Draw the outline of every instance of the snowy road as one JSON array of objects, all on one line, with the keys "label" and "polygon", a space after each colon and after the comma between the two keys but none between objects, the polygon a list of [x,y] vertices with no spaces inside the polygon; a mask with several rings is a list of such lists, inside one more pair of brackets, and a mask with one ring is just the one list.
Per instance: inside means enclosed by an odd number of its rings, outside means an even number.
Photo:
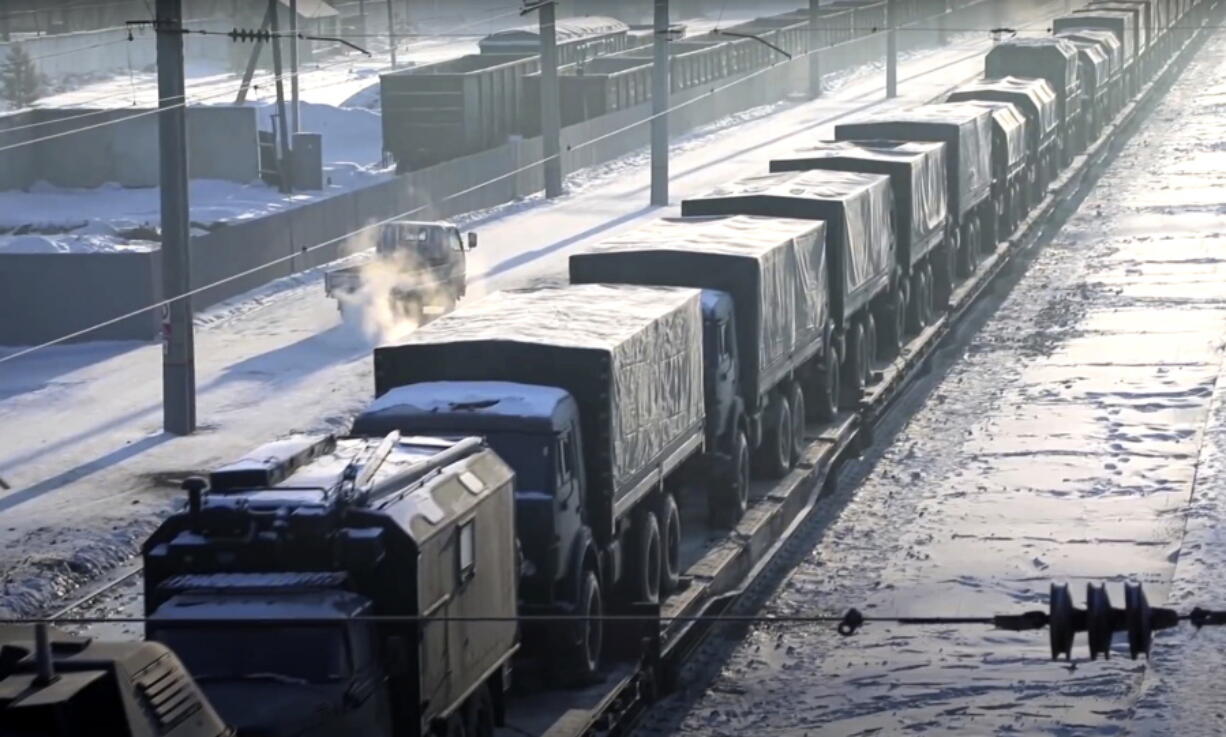
[{"label": "snowy road", "polygon": [[[1171,599],[1183,609],[1226,606],[1221,578],[1226,517],[1226,429],[1221,376],[1226,322],[1226,220],[1222,112],[1226,107],[1226,33],[1219,29],[1065,225],[1009,291],[962,330],[958,355],[947,355],[906,401],[911,415],[879,438],[878,449],[844,473],[819,541],[768,602],[764,614],[839,614],[853,605],[868,615],[986,615],[1045,608],[1049,581],[1068,581],[1079,603],[1087,582],[1108,581],[1114,605],[1123,606],[1122,582],[1142,581],[1153,605]],[[1076,668],[1050,662],[1046,632],[1006,633],[980,626],[908,627],[873,623],[846,640],[827,625],[775,625],[752,628],[713,680],[660,708],[646,734],[727,735],[852,735],[922,733],[981,735],[1211,735],[1226,729],[1220,674],[1226,662],[1226,631],[1159,633],[1153,666],[1128,660],[1126,643],[1118,643],[1111,662],[1088,663],[1084,636],[1075,645]]]},{"label": "snowy road", "polygon": [[[316,274],[297,277],[207,321],[197,334],[200,433],[182,439],[160,433],[160,347],[134,344],[71,346],[47,350],[0,367],[0,426],[6,428],[0,474],[14,489],[0,495],[0,610],[36,611],[68,587],[93,578],[128,555],[179,495],[178,479],[233,458],[262,442],[293,432],[335,428],[371,397],[368,339],[341,323]],[[736,117],[726,129],[713,128],[679,140],[672,151],[673,202],[744,174],[764,171],[769,156],[830,132],[830,122],[840,114],[873,106],[914,104],[978,73],[989,41],[977,38],[907,60],[900,68],[902,98],[881,101],[882,74],[875,72],[849,80],[818,103],[784,104]],[[534,282],[560,273],[570,252],[668,211],[648,206],[648,159],[640,154],[572,178],[570,195],[546,204],[538,197],[477,217],[482,243],[470,265],[471,293]],[[1028,8],[1036,17],[1064,10],[1063,1]]]}]

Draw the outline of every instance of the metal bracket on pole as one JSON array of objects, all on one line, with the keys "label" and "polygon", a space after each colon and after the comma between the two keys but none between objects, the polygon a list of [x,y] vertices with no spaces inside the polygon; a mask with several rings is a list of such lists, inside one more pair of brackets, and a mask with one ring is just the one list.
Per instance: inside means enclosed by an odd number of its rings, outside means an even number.
[{"label": "metal bracket on pole", "polygon": [[654,0],[654,14],[651,135],[651,204],[655,206],[666,206],[669,201],[669,174],[668,147],[669,139],[668,112],[670,86],[669,41],[669,0]]}]

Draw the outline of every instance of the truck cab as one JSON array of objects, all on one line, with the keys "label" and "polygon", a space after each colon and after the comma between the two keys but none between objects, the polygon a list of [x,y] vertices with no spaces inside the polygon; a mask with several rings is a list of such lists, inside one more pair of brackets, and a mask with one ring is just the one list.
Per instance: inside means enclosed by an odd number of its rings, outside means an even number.
[{"label": "truck cab", "polygon": [[477,247],[477,234],[470,231],[464,238],[457,226],[449,223],[401,220],[384,224],[377,229],[374,260],[364,264],[332,270],[325,274],[325,293],[338,300],[338,308],[343,312],[366,292],[375,291],[380,293],[365,296],[387,300],[401,313],[419,316],[426,314],[448,312],[466,293],[466,253]]},{"label": "truck cab", "polygon": [[[509,683],[510,659],[518,647],[512,471],[478,438],[412,438],[393,433],[372,438],[298,437],[267,444],[202,479],[189,479],[187,509],[167,519],[144,545],[146,635],[177,650],[209,699],[241,735],[362,735],[417,737],[439,731],[492,737]],[[496,623],[465,621],[472,616],[497,617]]]}]

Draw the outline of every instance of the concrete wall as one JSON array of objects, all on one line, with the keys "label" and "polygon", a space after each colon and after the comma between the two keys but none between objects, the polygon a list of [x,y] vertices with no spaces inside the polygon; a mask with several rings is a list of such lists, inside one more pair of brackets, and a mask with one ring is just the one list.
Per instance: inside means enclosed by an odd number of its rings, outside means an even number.
[{"label": "concrete wall", "polygon": [[[33,344],[71,333],[151,304],[158,299],[157,278],[160,267],[160,254],[147,252],[100,254],[4,254],[0,259],[0,344],[11,345]],[[156,312],[147,312],[90,333],[83,340],[152,339],[156,334]]]},{"label": "concrete wall", "polygon": [[[78,74],[132,69],[141,70],[156,65],[155,35],[150,29],[132,29],[133,39],[128,41],[128,30],[123,27],[101,30],[23,38],[20,42],[28,54],[33,57],[40,73],[49,78],[55,78]],[[185,56],[192,59],[223,63],[228,62],[231,43],[229,39],[213,36],[187,35],[184,44]],[[212,31],[229,31],[233,25],[222,20],[192,21],[192,27]],[[10,42],[0,42],[0,59],[7,58]]]},{"label": "concrete wall", "polygon": [[[536,165],[470,192],[465,191],[494,177],[532,164],[541,158],[541,140],[535,138],[511,141],[499,147],[256,220],[238,222],[192,240],[193,287],[200,288],[251,269],[258,270],[199,294],[194,300],[197,310],[298,271],[318,266],[371,245],[372,230],[346,237],[342,236],[364,226],[423,207],[410,215],[416,219],[442,219],[511,201],[544,189],[541,167]],[[158,299],[156,285],[147,283],[159,273],[155,254],[45,255],[0,255],[0,344],[31,343],[49,339]],[[708,89],[692,90],[673,96],[672,104],[691,103],[670,113],[670,131],[676,135],[734,113],[808,91],[808,60],[781,63],[722,94],[710,95]],[[564,167],[568,171],[600,163],[648,146],[649,125],[635,125],[650,113],[648,104],[563,129]],[[822,68],[828,74],[882,58],[885,38],[877,34],[823,51]],[[158,317],[151,312],[138,319],[128,320],[84,339],[149,338]],[[900,48],[913,48],[917,37],[936,43],[939,33],[925,28],[906,42],[900,33]],[[985,22],[973,7],[958,18],[961,25]],[[577,144],[598,138],[599,142],[573,149]]]},{"label": "concrete wall", "polygon": [[[0,189],[20,189],[42,179],[58,186],[90,188],[112,181],[126,187],[152,187],[158,185],[158,114],[146,109],[93,110],[66,108],[62,109],[36,109],[0,117],[0,146],[41,139],[68,131],[76,132],[0,152]],[[187,110],[189,173],[192,178],[221,179],[245,183],[259,179],[256,111],[251,107],[205,106]],[[38,124],[6,135],[4,129]]]}]

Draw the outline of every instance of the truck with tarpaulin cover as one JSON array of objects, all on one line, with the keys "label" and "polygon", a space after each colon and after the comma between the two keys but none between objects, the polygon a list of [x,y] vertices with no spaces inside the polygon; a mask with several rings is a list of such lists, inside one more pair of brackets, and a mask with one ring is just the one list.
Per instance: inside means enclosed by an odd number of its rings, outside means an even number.
[{"label": "truck with tarpaulin cover", "polygon": [[888,324],[893,325],[898,296],[892,194],[888,176],[852,172],[815,170],[803,172],[776,173],[746,177],[681,203],[682,216],[748,215],[825,221],[828,285],[836,348],[840,359],[840,403],[849,408],[858,407],[865,386],[870,383],[877,356],[877,315],[889,314]]},{"label": "truck with tarpaulin cover", "polygon": [[[201,478],[187,479],[187,507],[164,521],[143,546],[146,637],[174,649],[222,717],[242,735],[349,735],[416,737],[443,733],[490,736],[504,714],[511,659],[518,646],[516,545],[513,526],[514,474],[479,438],[411,438],[392,433],[382,437],[296,436],[264,445]],[[475,615],[491,621],[466,621]]]},{"label": "truck with tarpaulin cover", "polygon": [[945,143],[933,141],[864,140],[860,141],[823,141],[808,145],[786,156],[771,160],[772,172],[820,170],[850,171],[890,176],[895,211],[896,267],[898,275],[900,310],[893,315],[894,323],[881,323],[879,347],[888,354],[898,350],[907,333],[918,334],[931,318],[931,301],[924,304],[913,296],[921,293],[924,275],[931,279],[932,263],[947,263],[949,220]]},{"label": "truck with tarpaulin cover", "polygon": [[1083,8],[1068,16],[1054,19],[1052,23],[1053,31],[1057,36],[1070,32],[1093,31],[1106,31],[1111,33],[1119,44],[1121,60],[1121,74],[1123,78],[1123,98],[1132,98],[1140,88],[1141,78],[1136,62],[1136,38],[1133,28],[1135,15],[1130,12]]},{"label": "truck with tarpaulin cover", "polygon": [[703,290],[705,382],[708,446],[728,461],[713,481],[718,492],[709,499],[712,519],[722,526],[733,526],[747,508],[751,462],[756,475],[780,479],[795,465],[805,446],[805,420],[831,421],[838,412],[838,360],[831,362],[833,333],[826,280],[825,222],[740,216],[665,218],[613,238],[570,258],[571,283],[611,283],[689,287]]},{"label": "truck with tarpaulin cover", "polygon": [[992,116],[989,110],[957,104],[931,104],[854,120],[835,125],[835,137],[840,140],[875,139],[937,141],[945,143],[947,189],[950,217],[951,248],[946,249],[947,258],[944,263],[934,263],[923,294],[917,295],[921,305],[929,305],[932,314],[941,310],[958,282],[959,275],[968,273],[987,243],[995,244],[995,205],[992,198]]},{"label": "truck with tarpaulin cover", "polygon": [[1067,39],[1082,49],[1088,44],[1093,44],[1106,59],[1107,79],[1099,82],[1100,92],[1105,95],[1106,104],[1103,119],[1103,126],[1115,117],[1123,106],[1125,95],[1125,69],[1122,46],[1115,34],[1108,30],[1083,28],[1056,32],[1056,36]]},{"label": "truck with tarpaulin cover", "polygon": [[1081,106],[1080,74],[1076,47],[1068,41],[1054,37],[1011,38],[994,46],[985,57],[985,77],[998,78],[1010,76],[1047,79],[1056,94],[1061,130],[1062,165],[1067,166],[1087,145],[1084,116]]},{"label": "truck with tarpaulin cover", "polygon": [[1136,39],[1136,55],[1141,76],[1145,82],[1153,77],[1161,61],[1157,46],[1158,30],[1155,26],[1155,6],[1151,0],[1091,0],[1083,10],[1113,10],[1134,13],[1134,32]]},{"label": "truck with tarpaulin cover", "polygon": [[963,84],[950,93],[946,99],[950,102],[976,100],[1010,102],[1027,118],[1028,164],[1030,183],[1028,203],[1036,203],[1041,200],[1048,184],[1054,180],[1059,169],[1059,114],[1055,92],[1044,78],[1006,77],[993,79],[987,78]]},{"label": "truck with tarpaulin cover", "polygon": [[992,170],[993,181],[992,188],[994,201],[996,205],[995,231],[998,235],[997,240],[1013,232],[1027,212],[1027,199],[1029,180],[1027,148],[1027,119],[1013,103],[1000,101],[971,100],[960,103],[948,103],[982,107],[991,110],[993,121]]},{"label": "truck with tarpaulin cover", "polygon": [[1110,110],[1110,93],[1111,74],[1110,59],[1097,42],[1060,34],[1056,36],[1068,41],[1077,47],[1082,96],[1082,107],[1085,118],[1088,140],[1096,140],[1104,127]]},{"label": "truck with tarpaulin cover", "polygon": [[572,683],[593,677],[599,667],[604,635],[603,612],[625,612],[636,604],[656,602],[678,585],[681,520],[675,492],[688,483],[707,479],[717,460],[705,453],[701,292],[694,289],[608,285],[580,285],[499,292],[464,307],[407,336],[401,343],[374,350],[375,402],[354,420],[354,432],[481,435],[515,471],[518,482],[515,509],[516,528],[524,559],[520,580],[521,612],[530,615],[578,615],[559,625],[528,627],[523,630],[528,651],[547,649],[558,676]]}]

